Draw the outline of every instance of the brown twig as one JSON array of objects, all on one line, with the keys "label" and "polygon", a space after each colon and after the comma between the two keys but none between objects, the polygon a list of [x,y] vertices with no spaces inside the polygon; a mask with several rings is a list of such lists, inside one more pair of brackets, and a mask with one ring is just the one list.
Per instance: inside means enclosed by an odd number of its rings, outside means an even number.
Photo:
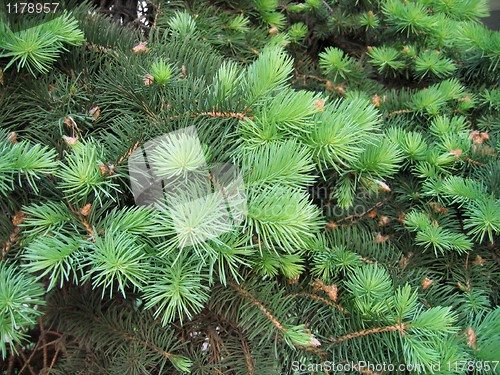
[{"label": "brown twig", "polygon": [[13,374],[14,364],[17,354],[13,351],[11,351],[11,356],[10,354],[8,366],[7,375],[11,375]]},{"label": "brown twig", "polygon": [[[46,347],[47,345],[45,333],[43,325],[43,321],[42,317],[39,318],[40,334],[41,339],[42,337],[42,342],[43,344],[41,348],[43,349],[43,358],[44,368],[46,368],[47,364],[47,352]],[[35,349],[33,350],[33,354],[36,350],[36,346]],[[37,344],[37,347],[40,341],[40,339]]]},{"label": "brown twig", "polygon": [[311,293],[305,292],[295,293],[289,296],[293,298],[300,296],[303,296],[320,301],[328,305],[341,311],[342,313],[347,314],[344,308],[339,305],[332,302],[324,298]]},{"label": "brown twig", "polygon": [[55,361],[57,357],[60,350],[61,349],[57,348],[53,358],[50,365],[48,369],[49,371],[51,370],[55,363]]},{"label": "brown twig", "polygon": [[461,159],[472,164],[479,166],[486,166],[486,164],[481,164],[483,163],[478,162],[467,157],[464,157]]},{"label": "brown twig", "polygon": [[378,373],[373,371],[369,369],[359,369],[355,363],[351,361],[350,363],[351,367],[351,368],[355,369],[359,372],[363,374],[372,375],[381,375],[381,373]]},{"label": "brown twig", "polygon": [[[208,115],[211,117],[235,118],[241,120],[247,117],[253,120],[253,116],[247,116],[248,111],[249,112],[250,108],[245,108],[245,112],[241,113],[227,112],[220,112],[215,109],[211,112],[202,112],[198,114],[201,115]],[[197,115],[193,115],[190,117],[192,117]]]},{"label": "brown twig", "polygon": [[[56,339],[54,340],[44,344],[38,348],[39,349],[37,350],[44,349],[45,351],[46,347],[56,344],[60,339]],[[43,355],[46,356],[46,353]],[[43,362],[45,363],[45,361]],[[43,365],[45,366],[47,365]]]},{"label": "brown twig", "polygon": [[360,257],[360,261],[361,260],[367,263],[371,264],[375,264],[376,262],[370,260],[362,257]]},{"label": "brown twig", "polygon": [[66,199],[68,206],[73,213],[75,213],[80,221],[85,227],[93,242],[97,241],[96,240],[95,236],[94,231],[85,218],[78,210],[74,209],[68,199]]},{"label": "brown twig", "polygon": [[[29,360],[27,360],[22,350],[21,346],[17,343],[16,342],[15,346],[20,357],[23,359],[24,363],[24,364],[19,373],[22,373],[26,367],[27,367],[31,374],[34,375],[35,375],[35,373],[33,369],[29,363]],[[31,355],[30,358],[31,360]]]},{"label": "brown twig", "polygon": [[22,223],[24,220],[24,215],[22,211],[18,211],[14,217],[13,216],[12,222],[14,226],[14,229],[9,238],[2,246],[2,261],[4,261],[10,248],[13,244],[17,243],[18,237],[19,228],[18,225]]},{"label": "brown twig", "polygon": [[[59,339],[57,339],[48,343],[46,341],[46,336],[48,332],[53,333],[61,336],[59,333],[51,331],[46,331],[43,325],[43,321],[42,317],[39,317],[39,321],[40,333],[38,340],[35,346],[27,360],[23,357],[25,362],[19,373],[22,373],[27,366],[31,368],[29,364],[36,352],[43,349],[43,363],[44,369],[47,368],[47,352],[46,348],[51,345],[55,344]],[[40,346],[40,343],[44,344]],[[13,362],[13,357],[11,357],[11,358]],[[10,363],[9,361],[9,366],[11,366]]]},{"label": "brown twig", "polygon": [[122,161],[130,156],[139,146],[140,142],[138,140],[133,147],[129,150],[127,154],[121,157],[118,161],[116,165],[119,165]]},{"label": "brown twig", "polygon": [[340,223],[344,221],[349,220],[353,221],[356,218],[361,218],[369,213],[374,210],[381,207],[386,201],[392,198],[392,195],[385,198],[381,201],[377,203],[373,206],[367,210],[359,214],[354,214],[344,218],[336,221],[336,222],[329,224],[333,227],[337,226]]},{"label": "brown twig", "polygon": [[307,351],[311,352],[315,352],[314,353],[324,357],[325,356],[331,355],[331,353],[326,351],[321,350],[321,349],[310,346],[307,346],[307,347],[297,344],[292,341],[292,343],[296,348]]},{"label": "brown twig", "polygon": [[381,327],[374,328],[369,330],[364,330],[357,332],[351,333],[336,339],[332,337],[329,338],[333,343],[337,344],[343,341],[355,338],[372,334],[386,332],[395,331],[399,331],[403,337],[407,334],[404,330],[409,328],[409,324],[399,324],[399,323],[393,326]]},{"label": "brown twig", "polygon": [[[114,327],[110,327],[111,330],[117,331],[127,340],[134,341],[141,345],[150,347],[153,350],[170,360],[173,355],[159,348],[152,342],[148,340],[147,339],[143,341],[138,338],[133,336],[126,332],[122,331],[120,331]],[[94,317],[95,321],[96,320],[98,319]]]},{"label": "brown twig", "polygon": [[[235,118],[241,120],[245,118],[250,118],[248,119],[253,120],[253,116],[247,114],[250,109],[248,109],[244,112],[219,112],[219,111],[215,109],[212,111],[206,112],[202,112],[190,115],[191,118],[195,118],[201,115],[207,115],[211,117],[228,118]],[[173,120],[174,119],[181,117],[181,115],[176,115],[178,116],[169,116],[169,119]]]},{"label": "brown twig", "polygon": [[242,346],[245,358],[245,360],[249,374],[254,375],[255,375],[255,368],[252,357],[251,358],[251,353],[246,342],[242,336],[240,336],[240,339]]},{"label": "brown twig", "polygon": [[315,79],[321,82],[328,82],[328,80],[323,78],[317,77],[319,76],[310,75],[306,75],[298,73],[297,69],[295,74],[297,78],[297,79],[293,81],[296,82],[299,80],[305,80],[306,78],[310,78]]},{"label": "brown twig", "polygon": [[55,331],[46,331],[47,334],[50,334],[55,335],[60,337],[64,336],[60,333]]},{"label": "brown twig", "polygon": [[230,283],[231,286],[241,294],[248,300],[253,304],[257,306],[269,319],[279,331],[286,331],[287,329],[281,325],[281,323],[274,317],[272,315],[259,301],[248,292],[239,286],[233,283]]},{"label": "brown twig", "polygon": [[383,117],[389,117],[393,115],[405,113],[410,113],[416,111],[412,109],[402,109],[404,110],[400,110],[388,113],[384,115],[379,116],[379,119]]}]

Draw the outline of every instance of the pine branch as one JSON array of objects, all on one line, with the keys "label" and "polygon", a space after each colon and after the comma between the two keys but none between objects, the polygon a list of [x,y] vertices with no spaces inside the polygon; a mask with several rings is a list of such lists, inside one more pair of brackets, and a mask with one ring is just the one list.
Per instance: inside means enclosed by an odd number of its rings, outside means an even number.
[{"label": "pine branch", "polygon": [[[0,15],[0,33],[14,50],[24,43],[16,38],[26,34],[38,58],[0,48],[6,58],[0,71],[0,167],[2,259],[0,274],[0,350],[10,356],[3,371],[74,373],[80,371],[132,374],[185,372],[245,374],[291,373],[291,358],[305,364],[336,357],[344,366],[355,362],[425,364],[498,359],[498,257],[494,254],[500,231],[500,165],[496,162],[499,147],[498,36],[477,22],[487,10],[485,0],[436,2],[386,0],[383,4],[308,0],[302,4],[279,4],[274,0],[228,4],[188,3],[178,0],[148,0],[143,28],[126,29],[88,6],[64,2],[69,16],[44,26],[42,13],[28,21],[12,13]],[[157,174],[143,184],[146,207],[139,207],[130,173],[136,160],[142,160],[137,169]],[[147,147],[167,134],[177,134],[168,142],[161,142],[154,157]],[[3,69],[8,64],[28,67],[37,77]],[[193,174],[198,177],[185,190],[172,185]],[[215,163],[232,164],[231,172],[219,177]],[[42,326],[41,314],[51,318],[58,329]],[[189,128],[197,130],[191,138],[176,136]],[[83,45],[76,45],[81,30],[87,39]],[[241,183],[228,184],[233,170]],[[387,193],[379,199],[364,192]],[[373,375],[367,368],[356,371]]]},{"label": "pine branch", "polygon": [[93,242],[97,241],[96,240],[95,234],[93,229],[88,222],[82,213],[82,212],[75,209],[70,202],[68,198],[66,200],[67,204],[71,211],[72,212],[77,216],[80,221],[84,226]]},{"label": "pine branch", "polygon": [[382,200],[382,201],[376,203],[376,204],[365,211],[359,214],[354,214],[339,220],[332,222],[327,223],[326,227],[326,231],[337,227],[342,222],[347,220],[351,220],[351,223],[348,225],[351,225],[355,223],[354,219],[358,218],[358,220],[363,218],[373,212],[378,208],[379,208],[385,203],[389,200],[393,198],[393,196],[391,195]]},{"label": "pine branch", "polygon": [[254,372],[255,366],[254,361],[252,357],[247,343],[242,335],[240,335],[240,339],[242,346],[245,358],[245,362],[247,366],[248,371],[250,375],[255,375],[255,370]]},{"label": "pine branch", "polygon": [[331,337],[330,339],[335,345],[343,341],[360,337],[377,333],[387,332],[391,332],[391,331],[395,332],[399,331],[403,338],[406,334],[405,330],[409,328],[411,324],[397,324],[392,326],[380,327],[375,328],[352,333],[338,338]]},{"label": "pine branch", "polygon": [[248,292],[238,285],[233,283],[229,283],[230,286],[237,291],[242,295],[251,303],[257,306],[257,308],[263,312],[278,330],[278,332],[285,332],[287,329],[277,320],[271,314],[263,305]]},{"label": "pine branch", "polygon": [[332,307],[341,311],[342,313],[347,314],[344,308],[339,305],[332,302],[324,298],[311,293],[305,292],[301,292],[299,293],[291,294],[290,297],[293,298],[301,296],[303,296],[316,300],[320,301]]},{"label": "pine branch", "polygon": [[3,243],[2,248],[2,261],[5,261],[10,248],[13,244],[16,244],[19,238],[18,234],[20,229],[18,225],[22,224],[24,220],[24,215],[22,211],[18,211],[14,217],[12,219],[12,223],[14,227],[12,232],[9,237],[7,241]]}]

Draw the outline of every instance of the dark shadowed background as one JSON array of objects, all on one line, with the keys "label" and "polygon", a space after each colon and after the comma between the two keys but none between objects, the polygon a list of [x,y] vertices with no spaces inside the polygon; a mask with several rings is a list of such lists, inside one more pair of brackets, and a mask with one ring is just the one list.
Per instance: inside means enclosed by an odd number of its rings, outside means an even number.
[{"label": "dark shadowed background", "polygon": [[[149,1],[147,0],[90,0],[90,2],[100,7],[102,12],[113,16],[114,18],[119,19],[125,24],[131,24],[137,27],[143,27],[147,26],[147,20],[150,15],[147,8]],[[490,6],[491,12],[490,17],[483,19],[484,24],[489,28],[493,30],[500,30],[500,0],[490,0]]]}]

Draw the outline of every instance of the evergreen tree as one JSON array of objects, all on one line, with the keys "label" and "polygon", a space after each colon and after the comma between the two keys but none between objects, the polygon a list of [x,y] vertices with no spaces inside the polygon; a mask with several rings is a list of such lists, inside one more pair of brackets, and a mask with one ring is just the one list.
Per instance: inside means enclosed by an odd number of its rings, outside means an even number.
[{"label": "evergreen tree", "polygon": [[345,373],[500,374],[499,240],[500,224],[500,74],[500,33],[486,30],[478,20],[488,14],[485,0],[419,0],[308,0],[303,3],[269,0],[219,2],[150,0],[142,27],[134,28],[117,24],[89,4],[68,0],[46,9],[27,6],[23,13],[9,2],[0,15],[0,236],[2,255],[0,266],[0,352],[4,374],[266,374]]}]

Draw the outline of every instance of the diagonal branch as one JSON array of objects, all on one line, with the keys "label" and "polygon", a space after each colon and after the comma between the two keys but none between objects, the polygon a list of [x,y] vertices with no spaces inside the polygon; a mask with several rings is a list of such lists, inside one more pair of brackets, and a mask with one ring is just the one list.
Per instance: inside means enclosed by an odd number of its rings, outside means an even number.
[{"label": "diagonal branch", "polygon": [[248,292],[242,288],[240,286],[233,283],[230,283],[231,286],[241,294],[248,300],[253,304],[257,306],[269,319],[279,331],[283,332],[287,330],[286,328],[282,326],[280,322],[274,317],[272,315],[264,306],[262,303],[261,303],[254,297]]},{"label": "diagonal branch", "polygon": [[295,293],[289,296],[293,298],[301,296],[307,297],[312,299],[320,301],[332,307],[341,311],[342,313],[347,314],[344,308],[339,305],[332,302],[322,297],[306,292]]},{"label": "diagonal branch", "polygon": [[329,338],[333,343],[337,344],[344,341],[351,339],[378,333],[395,331],[399,331],[403,338],[406,334],[405,330],[409,328],[409,324],[403,324],[405,323],[400,324],[398,323],[393,326],[381,327],[374,328],[369,330],[364,330],[345,335],[341,337],[336,339],[332,337]]}]

